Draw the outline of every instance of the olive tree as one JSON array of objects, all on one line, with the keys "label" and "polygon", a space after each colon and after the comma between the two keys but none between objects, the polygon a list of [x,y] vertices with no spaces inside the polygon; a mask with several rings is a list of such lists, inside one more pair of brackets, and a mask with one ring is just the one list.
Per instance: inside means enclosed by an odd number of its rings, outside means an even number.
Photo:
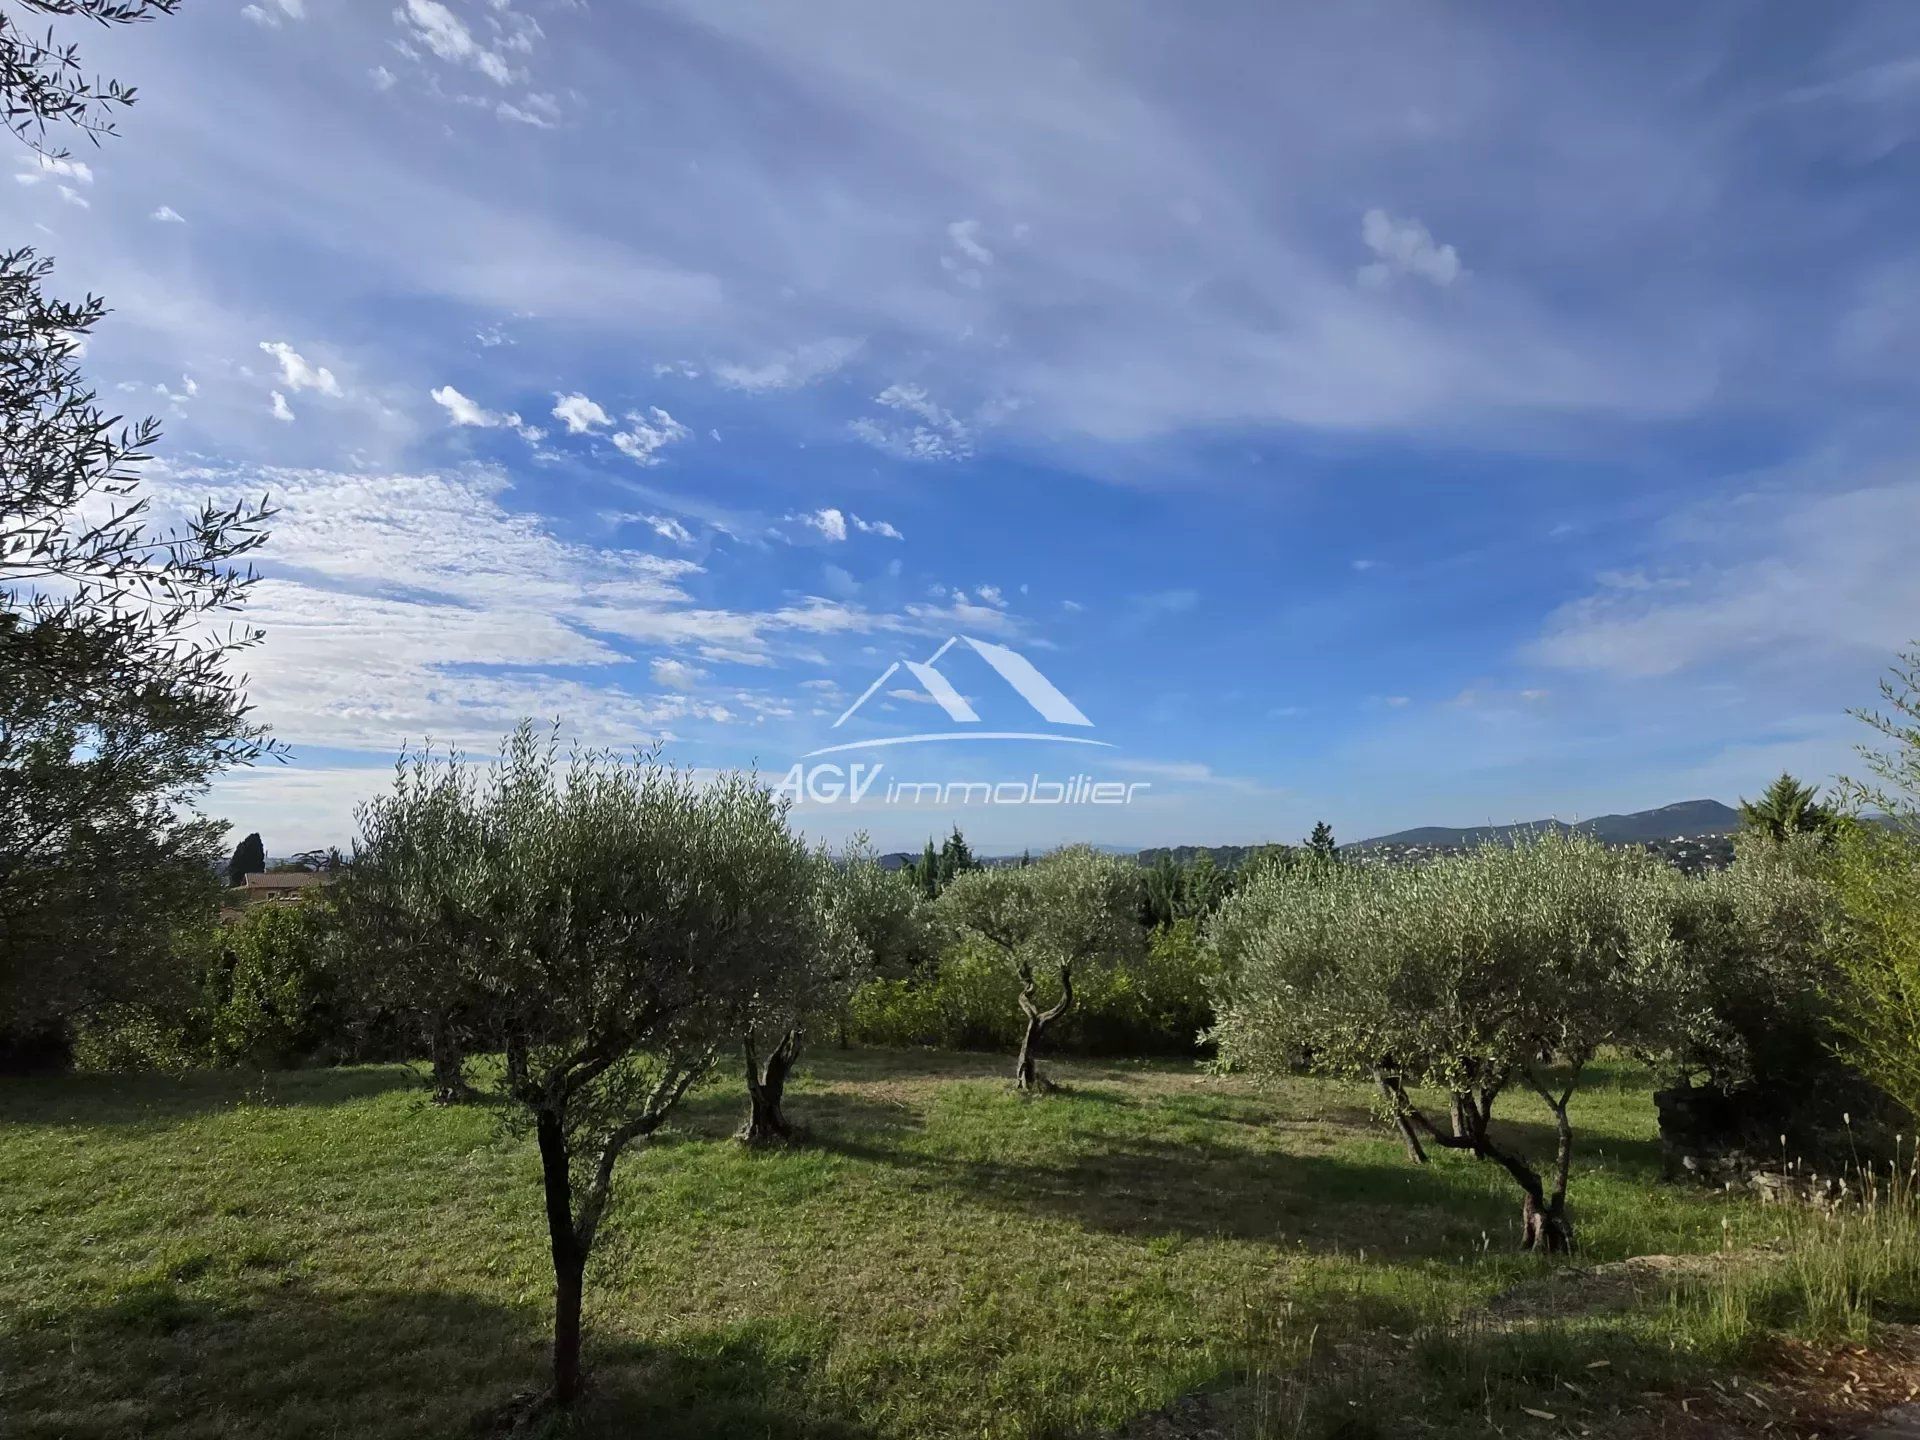
[{"label": "olive tree", "polygon": [[[452,953],[435,953],[441,921],[430,904],[355,909],[351,876],[343,913],[371,919],[360,941],[396,972],[396,986],[412,980],[459,1020],[465,1045],[505,1057],[491,1096],[537,1137],[555,1289],[553,1396],[568,1404],[581,1388],[581,1306],[585,1269],[607,1210],[621,1154],[658,1130],[690,1087],[708,1071],[741,1006],[821,946],[815,858],[787,826],[786,808],[752,777],[729,773],[704,783],[653,758],[578,752],[561,764],[552,746],[523,725],[485,775],[446,765],[436,782],[460,815],[441,831],[420,831],[422,889],[442,895],[453,924]],[[381,831],[363,835],[368,852],[377,851]]]},{"label": "olive tree", "polygon": [[761,985],[738,1002],[735,1018],[743,1060],[750,1111],[737,1136],[742,1142],[754,1145],[784,1142],[796,1136],[784,1113],[785,1084],[800,1057],[807,1028],[858,982],[860,958],[849,934],[836,920],[831,902],[830,864],[824,853],[816,853],[805,887],[804,902],[811,910],[813,945],[796,950],[786,965],[767,975]]},{"label": "olive tree", "polygon": [[1871,780],[1847,782],[1842,792],[1853,809],[1875,813],[1878,819],[1857,819],[1842,827],[1835,870],[1842,914],[1834,934],[1836,1016],[1846,1053],[1868,1078],[1909,1112],[1920,1118],[1920,649],[1901,654],[1880,687],[1886,710],[1854,712],[1880,737],[1882,748],[1862,747]]},{"label": "olive tree", "polygon": [[[334,892],[346,942],[341,962],[353,974],[365,1017],[398,1027],[402,1038],[425,1047],[430,1060],[435,1104],[455,1104],[474,1097],[465,1075],[466,1052],[482,992],[484,934],[488,928],[485,813],[478,793],[479,778],[455,751],[439,756],[427,748],[400,756],[391,789],[356,810],[358,841],[354,862]],[[405,948],[404,964],[393,963],[399,948]]]},{"label": "olive tree", "polygon": [[748,1144],[789,1141],[797,1134],[783,1111],[785,1088],[810,1030],[843,1014],[854,990],[872,976],[900,974],[921,962],[928,944],[924,901],[908,876],[883,870],[864,836],[859,836],[837,860],[819,856],[812,899],[817,912],[816,945],[779,971],[742,1008],[741,1037],[750,1110],[739,1136]]},{"label": "olive tree", "polygon": [[[1019,981],[1018,1001],[1027,1022],[1015,1070],[1015,1087],[1028,1092],[1046,1088],[1036,1066],[1046,1032],[1072,1010],[1075,969],[1095,960],[1125,958],[1140,946],[1142,937],[1138,919],[1142,879],[1139,865],[1078,845],[1054,852],[1029,865],[988,867],[959,873],[935,902],[941,917],[955,934],[984,942],[1012,968]],[[1051,1003],[1042,1004],[1043,974],[1052,977]]]},{"label": "olive tree", "polygon": [[[160,433],[152,419],[129,424],[102,405],[80,369],[87,338],[107,313],[99,297],[63,301],[50,292],[53,261],[25,247],[0,252],[0,1051],[11,1035],[58,1041],[68,1026],[106,1008],[137,1002],[164,978],[176,932],[210,919],[217,901],[204,884],[224,826],[187,813],[212,776],[274,750],[250,711],[234,657],[259,638],[257,629],[229,626],[253,580],[241,561],[264,541],[270,512],[264,505],[207,506],[172,528],[156,523],[140,478]],[[172,14],[178,0],[0,0],[0,101],[8,128],[36,152],[25,158],[43,176],[66,166],[60,137],[111,135],[113,115],[136,98],[130,85],[91,79],[69,35]]]},{"label": "olive tree", "polygon": [[135,102],[135,89],[117,80],[88,79],[76,43],[58,41],[51,29],[39,33],[32,27],[45,18],[71,19],[107,27],[134,24],[176,11],[180,0],[10,0],[0,7],[0,107],[4,108],[6,125],[17,137],[56,160],[67,152],[51,145],[49,132],[70,128],[95,140],[114,133],[112,113]]},{"label": "olive tree", "polygon": [[1920,1119],[1920,832],[1855,822],[1842,828],[1834,866],[1842,915],[1835,928],[1835,1021],[1845,1055],[1876,1087],[1913,1116]]},{"label": "olive tree", "polygon": [[[1694,977],[1671,933],[1667,898],[1677,878],[1645,852],[1611,851],[1585,838],[1548,836],[1416,866],[1330,865],[1313,874],[1276,868],[1264,871],[1229,901],[1212,933],[1222,961],[1213,1034],[1224,1062],[1260,1073],[1304,1062],[1318,1070],[1371,1081],[1413,1161],[1424,1164],[1426,1144],[1462,1150],[1504,1168],[1522,1192],[1522,1247],[1557,1253],[1571,1248],[1573,1231],[1565,1203],[1574,1146],[1570,1107],[1588,1064],[1603,1045],[1659,1052],[1710,1024]],[[1553,1118],[1557,1141],[1548,1168],[1491,1126],[1495,1101],[1516,1084],[1538,1095]],[[1447,1097],[1447,1122],[1437,1125],[1413,1094],[1415,1086],[1433,1086]]]},{"label": "olive tree", "polygon": [[1669,1083],[1654,1094],[1664,1140],[1685,1152],[1771,1147],[1778,1136],[1789,1135],[1796,1154],[1817,1154],[1822,1136],[1838,1131],[1841,1114],[1871,1108],[1858,1076],[1834,1056],[1830,934],[1835,918],[1834,849],[1828,832],[1787,830],[1779,839],[1758,828],[1735,836],[1735,863],[1670,887],[1673,934],[1698,978],[1715,1026],[1682,1040],[1661,1065]]}]

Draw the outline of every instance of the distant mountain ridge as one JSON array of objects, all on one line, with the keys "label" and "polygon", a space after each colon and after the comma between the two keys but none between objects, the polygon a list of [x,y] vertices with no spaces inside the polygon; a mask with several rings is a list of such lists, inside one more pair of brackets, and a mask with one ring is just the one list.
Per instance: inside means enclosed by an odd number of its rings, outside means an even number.
[{"label": "distant mountain ridge", "polygon": [[[1682,839],[1730,835],[1740,829],[1737,809],[1712,799],[1694,799],[1639,812],[1606,815],[1571,823],[1550,819],[1468,827],[1423,826],[1339,846],[1342,850],[1358,852],[1395,847],[1441,850],[1469,848],[1488,841],[1505,841],[1516,835],[1541,832],[1580,833],[1614,845],[1661,843]],[[1186,865],[1204,854],[1224,868],[1234,868],[1264,846],[1252,845],[1147,847],[1136,850],[1125,846],[1102,845],[1094,847],[1111,854],[1134,855],[1142,865],[1152,865],[1165,856]],[[919,861],[919,852],[895,852],[879,856],[879,863],[886,870],[901,870]],[[1017,863],[1020,855],[978,857],[986,864]]]},{"label": "distant mountain ridge", "polygon": [[1739,829],[1739,811],[1714,799],[1695,799],[1640,812],[1604,815],[1572,824],[1555,819],[1472,827],[1426,826],[1374,837],[1343,848],[1363,849],[1392,845],[1440,847],[1466,847],[1532,832],[1582,833],[1609,844],[1634,844],[1677,839],[1682,837],[1727,834]]}]

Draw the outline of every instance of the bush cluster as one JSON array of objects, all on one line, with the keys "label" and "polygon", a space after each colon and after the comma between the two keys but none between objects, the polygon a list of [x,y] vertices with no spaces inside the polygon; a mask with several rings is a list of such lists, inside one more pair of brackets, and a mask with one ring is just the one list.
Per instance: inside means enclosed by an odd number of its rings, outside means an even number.
[{"label": "bush cluster", "polygon": [[297,905],[261,905],[228,920],[177,936],[175,982],[147,1000],[107,1008],[75,1029],[74,1060],[81,1068],[102,1070],[181,1069],[199,1065],[240,1065],[268,1069],[385,1058],[385,1051],[348,998],[334,959],[332,912],[323,900]]},{"label": "bush cluster", "polygon": [[[1188,1056],[1200,1053],[1199,1034],[1212,1022],[1206,987],[1214,967],[1193,920],[1181,920],[1155,929],[1141,955],[1125,962],[1089,965],[1075,973],[1075,1003],[1048,1041],[1058,1051],[1085,1055]],[[853,995],[847,1029],[849,1039],[860,1044],[1006,1052],[1019,1045],[1024,1022],[1017,1000],[1019,980],[1000,958],[975,941],[950,946],[930,971],[911,977],[870,981]]]}]

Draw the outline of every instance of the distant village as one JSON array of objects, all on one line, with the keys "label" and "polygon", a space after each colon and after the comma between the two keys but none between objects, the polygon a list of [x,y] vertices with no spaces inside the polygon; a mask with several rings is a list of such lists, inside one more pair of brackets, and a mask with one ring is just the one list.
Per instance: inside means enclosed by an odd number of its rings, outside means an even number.
[{"label": "distant village", "polygon": [[[1732,833],[1714,831],[1641,840],[1602,839],[1617,845],[1640,845],[1689,876],[1726,868],[1735,859]],[[1489,838],[1482,832],[1458,832],[1462,838],[1405,841],[1392,839],[1370,840],[1339,848],[1341,856],[1353,862],[1391,864],[1424,862],[1440,857],[1467,853]],[[1177,864],[1188,865],[1204,855],[1223,870],[1237,869],[1264,846],[1180,846],[1146,848],[1132,853],[1142,866],[1153,866],[1168,856]],[[920,857],[910,852],[893,852],[878,857],[882,868],[891,871],[911,869]],[[975,863],[987,866],[1022,863],[1031,856],[1005,855],[978,857]]]},{"label": "distant village", "polygon": [[[1682,836],[1635,842],[1663,858],[1681,872],[1690,875],[1727,868],[1734,859],[1733,837],[1729,834],[1714,833]],[[1418,863],[1444,856],[1464,853],[1474,846],[1458,842],[1445,843],[1378,841],[1355,847],[1349,852],[1354,858],[1389,863]]]}]

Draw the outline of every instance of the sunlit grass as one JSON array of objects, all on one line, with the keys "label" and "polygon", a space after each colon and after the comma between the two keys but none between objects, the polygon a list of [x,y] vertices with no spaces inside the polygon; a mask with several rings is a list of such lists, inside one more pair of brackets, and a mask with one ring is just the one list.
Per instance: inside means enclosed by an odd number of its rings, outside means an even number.
[{"label": "sunlit grass", "polygon": [[[1291,1386],[1302,1334],[1316,1334],[1327,1377],[1348,1374],[1366,1335],[1445,1352],[1488,1301],[1540,1272],[1540,1262],[1514,1253],[1518,1195],[1501,1173],[1451,1154],[1415,1170],[1371,1118],[1359,1090],[1303,1079],[1264,1088],[1171,1065],[1056,1064],[1061,1093],[1034,1101],[1010,1093],[1000,1057],[860,1052],[821,1054],[789,1100],[812,1143],[790,1151],[748,1152],[729,1139],[744,1100],[726,1076],[690,1100],[670,1134],[622,1170],[613,1222],[590,1273],[587,1329],[596,1389],[573,1434],[1012,1436],[1097,1434],[1199,1389]],[[403,1066],[275,1075],[9,1082],[0,1096],[0,1408],[17,1435],[420,1436],[456,1433],[542,1380],[550,1280],[532,1150],[482,1109],[436,1110]],[[1712,1253],[1735,1222],[1742,1245],[1777,1244],[1798,1221],[1754,1205],[1659,1185],[1653,1114],[1642,1076],[1617,1067],[1586,1097],[1573,1192],[1586,1266],[1642,1253]],[[1705,1294],[1653,1299],[1634,1321],[1647,1384],[1688,1349],[1677,1314],[1710,1314]],[[1542,1362],[1475,1345],[1434,1369],[1510,1398],[1526,1391],[1508,1372]],[[1508,1121],[1517,1140],[1539,1142],[1544,1119],[1516,1097]],[[1587,1366],[1601,1340],[1573,1340],[1565,1363]]]}]

